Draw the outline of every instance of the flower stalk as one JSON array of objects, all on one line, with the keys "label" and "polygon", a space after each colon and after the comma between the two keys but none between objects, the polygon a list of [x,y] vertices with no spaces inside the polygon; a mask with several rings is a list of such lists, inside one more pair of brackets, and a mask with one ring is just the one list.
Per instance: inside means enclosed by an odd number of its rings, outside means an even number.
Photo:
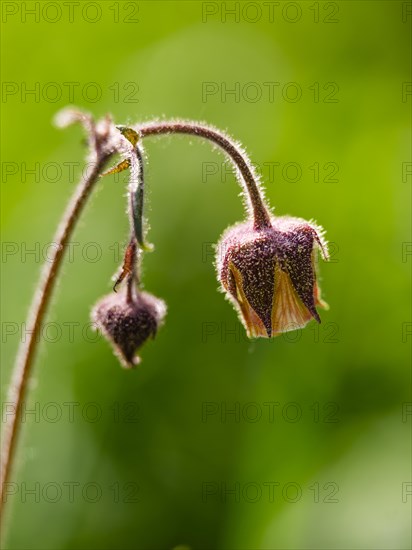
[{"label": "flower stalk", "polygon": [[5,493],[6,485],[10,477],[15,455],[17,439],[20,427],[19,419],[27,390],[29,379],[38,345],[42,324],[54,290],[70,238],[82,211],[102,171],[113,154],[112,133],[110,121],[106,118],[98,129],[93,120],[82,113],[72,113],[67,123],[80,122],[85,128],[88,134],[90,147],[90,161],[93,168],[90,173],[84,176],[78,185],[68,205],[60,223],[53,241],[57,243],[43,267],[42,273],[29,312],[27,323],[27,330],[28,338],[21,343],[12,375],[7,401],[12,410],[12,414],[8,415],[3,432],[1,454],[0,485],[0,516],[4,517],[2,513],[5,501]]},{"label": "flower stalk", "polygon": [[270,216],[267,207],[264,202],[260,185],[259,178],[254,169],[246,153],[239,144],[236,143],[223,133],[214,128],[204,125],[192,122],[180,121],[174,122],[154,122],[145,124],[136,128],[142,138],[150,136],[156,136],[167,134],[187,134],[197,136],[208,140],[219,147],[228,155],[234,166],[244,192],[247,197],[249,206],[253,217],[254,229],[258,230],[271,227]]}]

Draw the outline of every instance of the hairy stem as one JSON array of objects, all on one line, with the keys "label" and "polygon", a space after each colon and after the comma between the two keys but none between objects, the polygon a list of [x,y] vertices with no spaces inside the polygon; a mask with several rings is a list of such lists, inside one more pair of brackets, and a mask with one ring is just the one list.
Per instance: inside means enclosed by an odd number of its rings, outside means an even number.
[{"label": "hairy stem", "polygon": [[137,278],[137,244],[136,239],[134,235],[132,235],[131,240],[129,245],[131,258],[130,257],[131,266],[131,270],[128,277],[127,282],[127,300],[130,305],[133,301],[133,293]]},{"label": "hairy stem", "polygon": [[137,144],[130,159],[130,171],[129,194],[129,213],[131,226],[133,227],[137,241],[143,250],[151,250],[151,246],[145,243],[144,238],[144,229],[143,225],[144,221],[143,215],[144,207],[144,164],[143,155],[140,147]]},{"label": "hairy stem", "polygon": [[189,134],[204,138],[219,146],[230,158],[240,173],[245,185],[245,189],[248,194],[253,214],[254,228],[258,230],[271,226],[270,217],[262,197],[258,182],[258,178],[254,171],[250,161],[244,152],[232,141],[218,130],[197,123],[180,121],[181,122],[155,122],[140,126],[136,128],[142,138],[148,136],[152,136],[164,134]]},{"label": "hairy stem", "polygon": [[17,438],[19,433],[21,412],[26,393],[31,370],[34,362],[43,320],[58,278],[58,274],[66,251],[66,246],[72,234],[80,214],[104,166],[112,154],[105,152],[96,152],[96,156],[91,173],[83,178],[76,189],[59,226],[53,242],[57,244],[53,249],[52,257],[44,265],[42,274],[31,305],[27,322],[28,339],[21,343],[14,368],[7,401],[13,412],[8,418],[2,435],[0,489],[0,512],[2,512],[5,502],[5,492],[14,462]]}]

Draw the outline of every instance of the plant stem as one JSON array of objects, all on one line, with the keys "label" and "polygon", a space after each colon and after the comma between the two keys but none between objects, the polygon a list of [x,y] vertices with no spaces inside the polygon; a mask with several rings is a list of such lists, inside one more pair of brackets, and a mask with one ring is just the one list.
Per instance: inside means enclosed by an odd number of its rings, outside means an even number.
[{"label": "plant stem", "polygon": [[130,223],[134,230],[137,241],[142,249],[149,252],[152,248],[151,245],[146,244],[144,240],[144,221],[143,217],[144,205],[144,163],[143,154],[139,145],[136,145],[133,150],[130,160],[129,202],[129,209]]},{"label": "plant stem", "polygon": [[173,134],[177,133],[195,135],[207,139],[217,145],[226,152],[233,162],[240,173],[245,185],[245,189],[249,196],[253,214],[254,228],[258,230],[271,226],[270,217],[262,196],[259,186],[258,178],[254,171],[251,163],[244,151],[224,134],[217,130],[197,123],[181,121],[175,122],[155,122],[135,127],[141,137],[151,136],[165,134]]},{"label": "plant stem", "polygon": [[1,455],[0,496],[0,512],[2,512],[5,502],[5,491],[7,483],[10,477],[15,455],[16,445],[19,433],[21,412],[26,393],[31,370],[34,361],[40,334],[42,322],[48,307],[69,240],[81,212],[104,166],[113,153],[101,152],[97,149],[92,172],[80,181],[66,210],[53,242],[58,243],[53,249],[52,257],[44,265],[43,270],[29,313],[27,323],[29,338],[20,345],[12,376],[7,403],[12,406],[13,413],[8,417],[3,433]]}]

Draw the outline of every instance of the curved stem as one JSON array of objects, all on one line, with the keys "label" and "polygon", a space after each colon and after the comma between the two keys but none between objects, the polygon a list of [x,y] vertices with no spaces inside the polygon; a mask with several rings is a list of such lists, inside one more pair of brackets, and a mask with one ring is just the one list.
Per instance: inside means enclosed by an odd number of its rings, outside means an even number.
[{"label": "curved stem", "polygon": [[271,226],[270,217],[261,193],[258,181],[259,181],[247,156],[241,148],[219,131],[210,127],[191,122],[179,121],[175,122],[155,122],[140,126],[136,128],[142,138],[156,135],[177,133],[195,135],[207,139],[217,145],[226,152],[240,173],[245,185],[245,189],[248,194],[253,212],[254,228],[258,230]]},{"label": "curved stem", "polygon": [[0,499],[0,511],[2,511],[6,500],[5,489],[11,473],[20,425],[21,412],[26,393],[32,365],[33,365],[43,319],[47,310],[62,262],[66,251],[66,247],[75,227],[78,218],[104,166],[112,154],[108,152],[101,152],[101,148],[97,146],[93,169],[90,174],[84,177],[78,185],[68,206],[55,236],[54,242],[59,246],[53,248],[53,255],[45,264],[30,310],[27,322],[29,338],[21,343],[14,368],[8,396],[8,403],[11,407],[12,413],[8,418],[3,433],[1,455]]}]

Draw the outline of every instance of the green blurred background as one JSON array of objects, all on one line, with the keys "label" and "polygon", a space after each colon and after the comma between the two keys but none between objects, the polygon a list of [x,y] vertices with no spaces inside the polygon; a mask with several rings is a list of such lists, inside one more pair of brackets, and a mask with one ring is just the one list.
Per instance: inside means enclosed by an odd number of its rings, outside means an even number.
[{"label": "green blurred background", "polygon": [[90,306],[109,290],[128,234],[124,176],[102,179],[74,235],[71,259],[67,258],[49,316],[26,405],[35,414],[26,414],[8,506],[9,526],[3,547],[11,549],[170,549],[181,546],[195,549],[405,549],[411,547],[410,382],[410,190],[410,96],[410,2],[281,2],[277,5],[253,2],[108,2],[86,2],[58,11],[53,2],[26,2],[26,9],[37,9],[38,16],[24,15],[24,2],[2,2],[2,312],[2,400],[6,399],[7,386],[31,297],[48,244],[79,176],[85,153],[80,128],[59,131],[51,124],[56,111],[72,102],[99,117],[109,112],[119,124],[172,116],[208,121],[242,141],[262,173],[268,199],[277,212],[316,220],[326,228],[333,252],[330,264],[320,263],[322,292],[331,309],[321,313],[322,323],[272,340],[247,341],[231,306],[218,291],[211,246],[227,226],[243,218],[236,180],[222,165],[224,158],[207,144],[185,137],[146,140],[150,234],[156,250],[144,258],[144,287],[168,301],[167,321],[155,340],[142,349],[143,363],[135,372],[121,369],[106,342],[88,330]]}]

